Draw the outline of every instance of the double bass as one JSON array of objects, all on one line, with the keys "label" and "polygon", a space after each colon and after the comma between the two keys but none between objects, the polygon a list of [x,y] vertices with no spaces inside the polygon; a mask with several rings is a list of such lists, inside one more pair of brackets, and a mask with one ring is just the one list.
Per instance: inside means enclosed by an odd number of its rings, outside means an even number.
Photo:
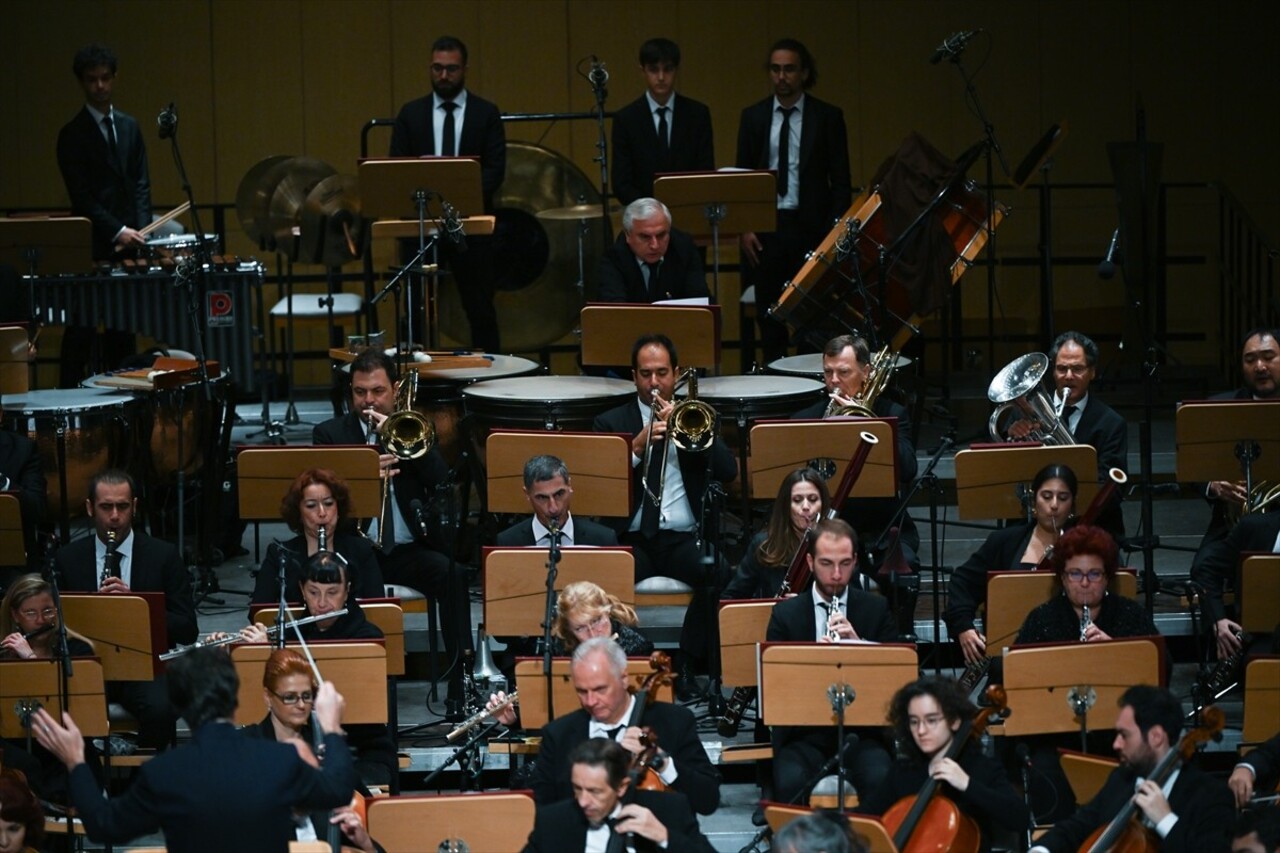
[{"label": "double bass", "polygon": [[[938,791],[940,782],[930,776],[915,795],[902,798],[884,813],[882,822],[892,837],[896,849],[916,853],[931,851],[979,851],[981,836],[977,823],[959,810],[956,803]],[[964,722],[953,737],[944,757],[955,761],[970,740],[981,736],[992,716],[1008,714],[1007,695],[1000,685],[992,685],[985,691],[992,704],[978,713],[974,720]]]}]

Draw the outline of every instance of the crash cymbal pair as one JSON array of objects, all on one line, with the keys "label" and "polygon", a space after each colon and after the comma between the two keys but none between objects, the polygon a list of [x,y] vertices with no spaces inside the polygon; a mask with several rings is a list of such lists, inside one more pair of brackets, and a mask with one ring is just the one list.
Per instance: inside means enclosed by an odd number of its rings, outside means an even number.
[{"label": "crash cymbal pair", "polygon": [[337,266],[362,257],[366,236],[366,222],[362,219],[357,179],[353,176],[340,174],[328,163],[314,158],[274,155],[255,164],[243,177],[237,190],[236,205],[243,231],[264,251],[279,251],[295,261]]}]

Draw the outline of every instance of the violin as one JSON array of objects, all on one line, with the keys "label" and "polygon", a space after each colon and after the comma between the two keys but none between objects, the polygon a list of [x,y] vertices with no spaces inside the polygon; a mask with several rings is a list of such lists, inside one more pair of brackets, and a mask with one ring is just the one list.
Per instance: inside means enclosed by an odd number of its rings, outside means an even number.
[{"label": "violin", "polygon": [[[881,821],[892,836],[896,850],[927,851],[978,851],[982,841],[977,823],[959,810],[955,802],[938,791],[940,782],[930,776],[916,795],[902,798],[885,812]],[[1001,685],[991,685],[985,692],[993,705],[981,710],[973,720],[964,722],[950,743],[944,757],[955,761],[970,740],[981,736],[992,716],[1007,714],[1007,695]]]},{"label": "violin", "polygon": [[[1142,853],[1160,850],[1160,838],[1142,822],[1143,814],[1131,797],[1116,816],[1108,823],[1101,826],[1090,835],[1079,849],[1083,853]],[[1162,787],[1175,770],[1192,757],[1199,747],[1217,736],[1224,727],[1225,713],[1217,706],[1210,706],[1202,711],[1202,726],[1185,733],[1177,748],[1169,750],[1147,778]]]}]

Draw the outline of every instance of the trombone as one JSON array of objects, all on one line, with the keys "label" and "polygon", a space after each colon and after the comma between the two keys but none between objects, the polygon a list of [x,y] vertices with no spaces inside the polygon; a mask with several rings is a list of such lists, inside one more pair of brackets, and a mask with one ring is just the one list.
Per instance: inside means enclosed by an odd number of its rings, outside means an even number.
[{"label": "trombone", "polygon": [[[397,382],[395,394],[395,410],[385,418],[380,426],[374,428],[372,418],[369,422],[370,438],[376,436],[379,449],[403,461],[420,458],[430,452],[437,442],[436,430],[433,423],[413,407],[419,377],[416,369]],[[382,475],[378,535],[381,540],[386,527],[390,499],[391,479],[384,470]]]},{"label": "trombone", "polygon": [[[697,376],[695,368],[688,368],[681,375],[673,388],[673,392],[683,384],[688,382],[688,394],[685,399],[675,403],[666,420],[668,424],[668,437],[678,450],[690,452],[703,452],[711,447],[715,436],[716,412],[709,404],[697,399]],[[662,448],[656,484],[651,486],[649,479],[650,465],[656,442],[652,426],[657,420],[657,406],[662,400],[655,388],[650,401],[651,417],[642,464],[642,487],[645,495],[656,507],[661,508],[667,458],[666,448]]]}]

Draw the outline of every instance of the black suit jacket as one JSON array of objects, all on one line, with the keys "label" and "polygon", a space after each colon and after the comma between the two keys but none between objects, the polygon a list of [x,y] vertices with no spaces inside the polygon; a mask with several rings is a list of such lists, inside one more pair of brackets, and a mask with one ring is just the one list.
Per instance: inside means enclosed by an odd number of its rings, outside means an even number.
[{"label": "black suit jacket", "polygon": [[714,169],[714,149],[711,116],[707,106],[677,93],[669,103],[673,111],[667,116],[670,124],[668,156],[664,159],[660,156],[656,126],[649,108],[647,97],[643,95],[614,114],[612,128],[613,163],[611,173],[614,192],[624,205],[643,197],[652,197],[655,173],[709,171]]},{"label": "black suit jacket", "polygon": [[1034,521],[998,529],[991,533],[975,553],[953,571],[948,587],[948,606],[944,616],[949,631],[953,637],[966,630],[973,629],[977,608],[985,602],[988,572],[1021,569],[1020,560],[1025,551],[1035,526]]},{"label": "black suit jacket", "polygon": [[1277,733],[1251,751],[1239,762],[1247,765],[1252,768],[1255,779],[1255,791],[1261,792],[1273,789],[1280,774],[1280,733]]},{"label": "black suit jacket", "polygon": [[[164,593],[165,599],[167,632],[169,644],[194,642],[198,633],[197,621],[191,580],[175,546],[167,542],[153,538],[134,527],[130,572],[131,578],[130,589],[135,592]],[[54,559],[54,570],[60,572],[63,590],[69,592],[96,592],[100,587],[95,552],[95,536],[91,535],[72,542],[58,550]]]},{"label": "black suit jacket", "polygon": [[111,259],[114,251],[114,237],[123,226],[140,229],[151,220],[151,194],[145,145],[137,121],[117,108],[112,114],[117,139],[118,159],[112,158],[104,135],[87,108],[83,108],[61,129],[57,142],[57,160],[75,215],[89,218],[92,223],[94,259]]},{"label": "black suit jacket", "polygon": [[[457,155],[465,157],[480,157],[485,212],[493,213],[493,196],[505,177],[506,143],[500,112],[497,106],[467,90],[465,110]],[[393,157],[436,156],[432,117],[433,95],[428,95],[408,102],[402,107],[395,121],[389,153]],[[474,215],[475,211],[460,211],[464,215]]]},{"label": "black suit jacket", "polygon": [[599,299],[603,302],[634,303],[651,303],[660,299],[678,299],[709,296],[702,260],[691,237],[684,232],[672,228],[668,250],[659,267],[657,289],[653,293],[646,283],[636,257],[627,243],[625,234],[620,234],[601,258],[599,269],[600,288]]},{"label": "black suit jacket", "polygon": [[[618,545],[617,535],[611,528],[579,517],[572,517],[575,538],[574,545],[605,547]],[[495,539],[495,545],[502,547],[531,547],[536,545],[533,532],[533,519],[530,517],[498,533]]]},{"label": "black suit jacket", "polygon": [[1225,538],[1205,546],[1198,555],[1199,559],[1191,568],[1191,579],[1200,585],[1204,591],[1204,608],[1206,620],[1213,622],[1226,617],[1223,595],[1227,578],[1236,578],[1242,554],[1248,552],[1270,552],[1274,549],[1277,535],[1280,535],[1280,511],[1263,514],[1250,514],[1243,517]]},{"label": "black suit jacket", "polygon": [[[566,800],[537,808],[534,826],[523,853],[573,853],[584,850],[589,826],[581,810],[573,800]],[[667,851],[689,851],[710,853],[715,849],[701,832],[696,818],[682,798],[643,790],[634,792],[634,802],[650,810],[668,831]],[[665,848],[637,835],[634,840],[637,853],[654,853]]]},{"label": "black suit jacket", "polygon": [[[673,789],[687,798],[690,806],[699,814],[712,814],[719,804],[720,776],[709,760],[698,736],[696,721],[692,713],[682,706],[659,701],[645,708],[640,725],[652,727],[657,735],[660,748],[674,758],[678,774]],[[553,721],[542,729],[542,740],[531,783],[535,799],[541,806],[572,798],[570,754],[575,746],[588,738],[590,718],[586,710],[578,709]]]},{"label": "black suit jacket", "polygon": [[[1093,446],[1097,453],[1098,478],[1100,483],[1109,482],[1108,471],[1113,466],[1127,472],[1127,424],[1123,417],[1100,399],[1096,393],[1090,393],[1087,405],[1081,415],[1073,435],[1077,442]],[[1121,490],[1117,489],[1113,498],[1100,512],[1095,522],[1118,539],[1124,535],[1125,529],[1121,503]]]},{"label": "black suit jacket", "polygon": [[[1225,782],[1210,777],[1193,766],[1184,764],[1168,798],[1171,809],[1178,817],[1176,824],[1160,845],[1161,853],[1196,853],[1228,850],[1234,821],[1234,800]],[[1055,824],[1054,828],[1035,842],[1055,853],[1066,853],[1077,850],[1085,839],[1097,828],[1109,822],[1133,796],[1136,778],[1130,769],[1121,767],[1112,771],[1105,784],[1091,802],[1077,810],[1075,814]]]},{"label": "black suit jacket", "polygon": [[26,546],[29,554],[35,544],[37,526],[42,517],[46,501],[46,482],[36,444],[26,436],[4,430],[0,434],[0,473],[9,479],[8,490],[16,493],[19,504]]},{"label": "black suit jacket", "polygon": [[[799,201],[797,212],[802,235],[815,244],[831,230],[834,221],[848,209],[852,201],[852,188],[849,163],[846,124],[841,110],[806,93],[800,142],[799,165]],[[736,166],[749,169],[769,169],[769,140],[774,108],[773,96],[743,109],[739,125]]]},{"label": "black suit jacket", "polygon": [[77,765],[71,775],[71,797],[93,841],[125,842],[162,829],[167,849],[173,853],[280,853],[294,837],[293,808],[326,809],[347,805],[357,781],[346,740],[336,733],[325,736],[326,758],[319,771],[306,764],[291,745],[244,737],[231,724],[214,722],[199,727],[190,743],[163,753],[144,764],[124,795],[105,800],[98,782],[86,764]]},{"label": "black suit jacket", "polygon": [[[697,518],[708,485],[706,452],[710,454],[711,478],[720,482],[731,482],[737,475],[737,465],[732,452],[721,438],[717,437],[709,450],[699,453],[678,451],[677,457],[693,516]],[[617,433],[635,436],[645,427],[635,398],[631,398],[624,404],[597,416],[593,423],[593,431]],[[639,508],[642,495],[642,463],[632,467],[632,508]],[[609,525],[620,535],[629,529],[631,518],[611,519]]]}]

